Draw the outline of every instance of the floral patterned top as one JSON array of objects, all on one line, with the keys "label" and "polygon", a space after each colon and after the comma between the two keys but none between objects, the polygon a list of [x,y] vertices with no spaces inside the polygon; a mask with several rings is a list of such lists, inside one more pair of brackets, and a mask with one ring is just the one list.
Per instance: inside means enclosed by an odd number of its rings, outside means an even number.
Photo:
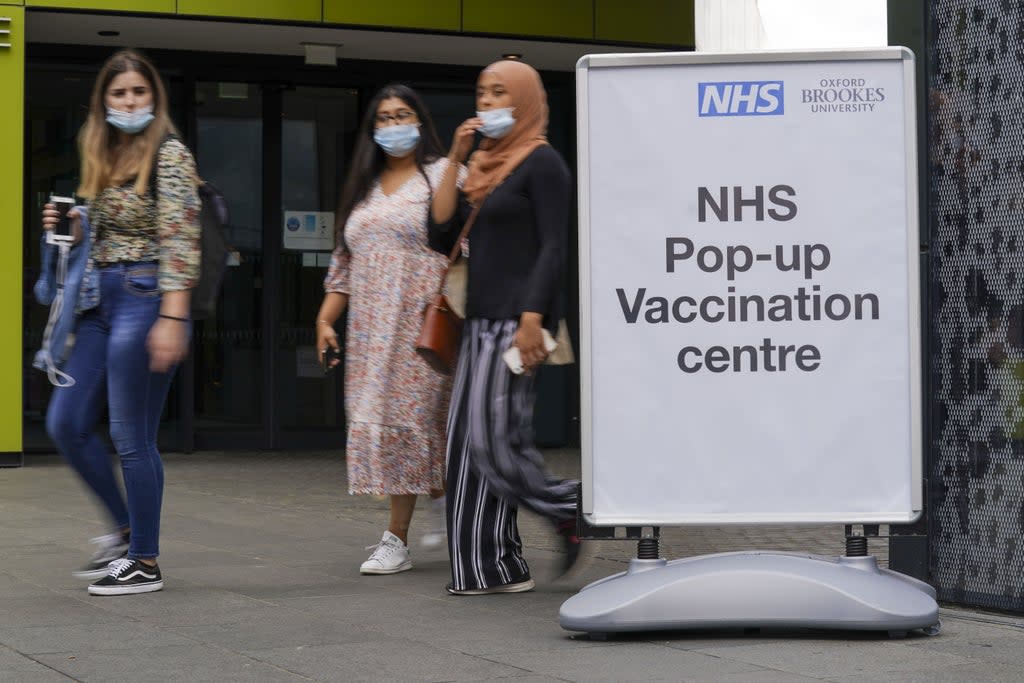
[{"label": "floral patterned top", "polygon": [[159,288],[164,292],[190,289],[197,284],[200,260],[200,203],[197,190],[197,176],[195,162],[188,148],[179,140],[172,138],[161,144],[157,158],[156,199],[148,192],[141,196],[135,193],[133,181],[118,187],[107,187],[89,204],[90,218],[94,232],[93,258],[98,266],[122,262],[142,262],[153,261],[159,263]]}]

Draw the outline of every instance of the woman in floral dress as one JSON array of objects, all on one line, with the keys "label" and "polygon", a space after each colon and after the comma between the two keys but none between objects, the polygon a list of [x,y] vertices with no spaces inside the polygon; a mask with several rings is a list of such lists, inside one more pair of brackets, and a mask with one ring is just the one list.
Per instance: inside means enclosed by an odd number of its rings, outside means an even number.
[{"label": "woman in floral dress", "polygon": [[[427,238],[427,213],[434,193],[449,164],[428,113],[419,96],[407,86],[390,85],[377,92],[366,112],[339,208],[337,244],[324,285],[326,294],[316,321],[318,352],[339,349],[334,324],[348,306],[348,323],[345,356],[345,401],[348,426],[346,453],[350,494],[390,495],[390,524],[368,560],[359,567],[362,574],[391,574],[411,569],[407,533],[418,495],[428,494],[438,519],[423,545],[440,547],[443,542],[445,455],[445,423],[451,387],[449,379],[431,369],[414,351],[424,308],[436,292],[447,264],[445,256],[429,248]],[[326,357],[331,367],[340,361]]]}]

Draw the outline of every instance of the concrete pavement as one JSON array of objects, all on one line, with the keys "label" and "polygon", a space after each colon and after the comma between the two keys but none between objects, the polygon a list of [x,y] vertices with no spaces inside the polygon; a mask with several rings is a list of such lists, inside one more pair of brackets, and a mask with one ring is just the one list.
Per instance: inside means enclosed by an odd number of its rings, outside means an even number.
[{"label": "concrete pavement", "polygon": [[[421,553],[414,546],[423,529],[420,518],[412,524],[414,570],[394,576],[360,577],[357,568],[382,533],[386,519],[386,500],[347,495],[343,459],[333,453],[221,453],[167,454],[161,564],[166,590],[142,596],[92,597],[69,573],[91,552],[86,539],[103,532],[96,509],[68,468],[55,456],[28,456],[26,468],[0,470],[0,681],[498,681],[726,681],[730,682],[863,681],[1024,681],[1024,618],[953,609],[942,610],[942,635],[891,640],[878,634],[803,632],[646,633],[601,642],[563,631],[556,622],[559,605],[584,583],[621,571],[636,547],[628,541],[597,542],[597,559],[576,584],[555,586],[548,580],[558,559],[556,538],[541,520],[522,513],[521,529],[539,589],[529,594],[455,598],[444,593],[448,564],[443,552]],[[836,555],[843,549],[841,527],[791,528],[665,529],[662,554],[669,558],[735,549],[772,548]],[[552,451],[548,455],[553,469],[567,475],[578,473],[578,451]],[[884,541],[874,541],[871,550],[884,556]]]}]

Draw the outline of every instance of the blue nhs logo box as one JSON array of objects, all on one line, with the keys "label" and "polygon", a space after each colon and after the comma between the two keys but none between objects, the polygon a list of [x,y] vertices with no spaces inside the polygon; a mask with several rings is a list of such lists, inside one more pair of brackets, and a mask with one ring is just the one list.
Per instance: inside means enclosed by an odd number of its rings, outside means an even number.
[{"label": "blue nhs logo box", "polygon": [[743,81],[739,82],[698,82],[698,100],[699,116],[759,116],[784,114],[784,85],[782,81]]}]

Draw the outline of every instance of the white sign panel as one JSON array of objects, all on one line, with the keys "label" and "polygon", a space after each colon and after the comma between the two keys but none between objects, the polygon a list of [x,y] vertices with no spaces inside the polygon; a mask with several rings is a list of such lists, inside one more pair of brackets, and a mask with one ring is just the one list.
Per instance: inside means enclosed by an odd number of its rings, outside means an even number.
[{"label": "white sign panel", "polygon": [[322,250],[331,251],[334,247],[334,212],[324,212],[284,211],[283,244],[284,249],[312,251]]},{"label": "white sign panel", "polygon": [[584,512],[591,524],[636,524],[894,522],[915,520],[920,508],[918,285],[913,63],[909,51],[889,49],[835,53],[613,55],[585,57],[578,66],[581,310],[583,396]]}]

